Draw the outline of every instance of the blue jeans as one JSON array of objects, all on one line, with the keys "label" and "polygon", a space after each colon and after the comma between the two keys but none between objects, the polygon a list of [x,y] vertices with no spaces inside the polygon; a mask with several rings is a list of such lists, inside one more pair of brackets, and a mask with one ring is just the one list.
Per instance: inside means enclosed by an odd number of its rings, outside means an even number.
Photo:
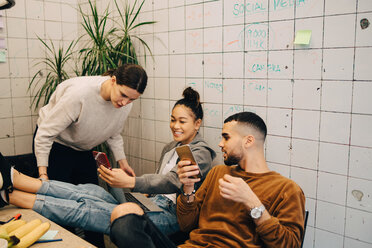
[{"label": "blue jeans", "polygon": [[33,209],[35,211],[47,218],[59,224],[68,225],[74,227],[79,227],[85,230],[99,232],[109,234],[110,230],[110,218],[112,210],[119,204],[112,195],[99,186],[91,184],[83,184],[77,185],[51,180],[49,181],[43,181],[42,185],[37,194]]},{"label": "blue jeans", "polygon": [[[47,218],[59,224],[82,228],[83,230],[93,231],[110,234],[110,217],[113,210],[119,203],[113,196],[101,187],[93,184],[85,184],[73,185],[73,184],[50,180],[51,181],[43,181],[42,185],[36,195],[36,200],[32,209]],[[161,231],[167,235],[175,232],[179,230],[176,213],[176,205],[167,198],[161,195],[150,198],[165,212],[157,213],[146,213],[149,217]]]},{"label": "blue jeans", "polygon": [[176,208],[176,204],[175,204],[168,198],[162,195],[157,195],[154,197],[150,198],[153,202],[159,206],[163,211],[164,212],[149,212],[145,214],[149,217],[149,218],[155,225],[163,234],[168,235],[176,232],[180,230],[179,227],[177,220]]}]

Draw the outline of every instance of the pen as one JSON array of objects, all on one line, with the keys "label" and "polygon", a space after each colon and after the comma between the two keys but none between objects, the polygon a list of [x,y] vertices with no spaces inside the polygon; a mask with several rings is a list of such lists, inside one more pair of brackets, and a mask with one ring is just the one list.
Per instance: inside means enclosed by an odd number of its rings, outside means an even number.
[{"label": "pen", "polygon": [[17,220],[20,219],[22,215],[20,214],[18,214],[12,217],[12,218],[7,221],[7,223],[13,220]]},{"label": "pen", "polygon": [[0,224],[5,224],[11,222],[11,221],[20,219],[22,215],[20,214],[18,214],[14,216],[7,221],[3,222],[5,221],[0,221]]},{"label": "pen", "polygon": [[44,243],[51,242],[62,241],[62,239],[52,239],[48,240],[39,240],[34,243]]}]

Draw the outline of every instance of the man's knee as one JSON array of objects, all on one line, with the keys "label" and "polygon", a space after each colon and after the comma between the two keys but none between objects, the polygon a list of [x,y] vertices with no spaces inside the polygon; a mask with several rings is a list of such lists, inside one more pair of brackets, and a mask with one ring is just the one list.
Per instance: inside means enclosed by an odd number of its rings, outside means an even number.
[{"label": "man's knee", "polygon": [[141,207],[134,203],[128,202],[129,203],[125,203],[121,204],[114,208],[111,214],[111,223],[116,219],[120,217],[125,215],[132,214],[143,215],[144,213],[144,212]]}]

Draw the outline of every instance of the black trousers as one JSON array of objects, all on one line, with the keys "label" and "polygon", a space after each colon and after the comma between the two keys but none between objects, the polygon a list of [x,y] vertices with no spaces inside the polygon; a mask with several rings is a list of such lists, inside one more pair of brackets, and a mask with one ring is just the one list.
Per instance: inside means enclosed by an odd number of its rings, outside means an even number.
[{"label": "black trousers", "polygon": [[145,215],[128,214],[117,219],[111,224],[110,233],[110,237],[113,243],[120,248],[137,248],[141,247],[152,248],[177,248],[174,243],[157,228],[149,218]]},{"label": "black trousers", "polygon": [[[71,183],[76,185],[81,184],[90,183],[98,185],[97,169],[95,161],[92,154],[92,150],[86,151],[78,151],[71,148],[58,143],[54,141],[49,155],[49,159],[47,172],[50,180],[56,180]],[[89,231],[84,231],[85,239],[96,246],[101,248],[105,247],[103,234],[95,232]],[[67,229],[72,232],[74,232],[74,228],[70,228],[66,226],[63,226]],[[33,137],[35,138],[38,127],[37,126]],[[33,144],[33,154],[34,152],[34,142]]]},{"label": "black trousers", "polygon": [[[77,184],[90,183],[98,185],[98,181],[96,163],[94,159],[92,154],[92,150],[86,151],[78,151],[71,148],[55,142],[54,141],[49,155],[49,160],[48,167],[47,171],[49,179],[54,180],[71,183],[77,185]],[[35,155],[35,146],[34,141],[38,129],[37,125],[34,133],[33,146],[33,152]]]},{"label": "black trousers", "polygon": [[90,183],[98,185],[97,169],[95,160],[94,159],[91,150],[87,151],[77,151],[71,148],[58,143],[54,142],[49,156],[48,177],[53,180],[68,182],[76,185],[81,184]]}]

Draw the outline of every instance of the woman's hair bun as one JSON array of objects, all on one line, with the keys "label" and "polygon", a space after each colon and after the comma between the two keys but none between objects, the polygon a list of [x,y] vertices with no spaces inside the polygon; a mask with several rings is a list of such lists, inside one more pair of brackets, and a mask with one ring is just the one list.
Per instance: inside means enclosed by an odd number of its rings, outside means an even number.
[{"label": "woman's hair bun", "polygon": [[192,102],[194,102],[197,106],[200,102],[200,97],[199,93],[190,87],[187,87],[183,92],[183,96],[185,100]]},{"label": "woman's hair bun", "polygon": [[195,120],[201,119],[202,121],[203,117],[203,112],[202,105],[200,101],[200,96],[198,92],[190,87],[187,87],[183,92],[183,98],[177,101],[174,106],[173,108],[174,108],[178,105],[183,105],[189,108],[193,112],[195,116]]}]

